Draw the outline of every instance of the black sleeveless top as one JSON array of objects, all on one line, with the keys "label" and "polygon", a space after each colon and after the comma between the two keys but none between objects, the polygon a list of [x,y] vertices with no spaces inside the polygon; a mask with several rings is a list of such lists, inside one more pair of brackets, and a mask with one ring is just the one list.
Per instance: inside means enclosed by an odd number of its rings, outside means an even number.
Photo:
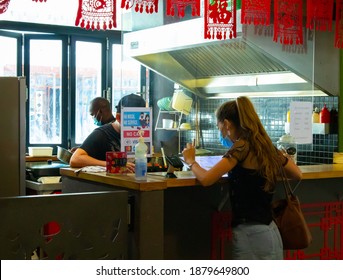
[{"label": "black sleeveless top", "polygon": [[244,141],[239,141],[239,143],[236,142],[228,152],[223,157],[233,157],[237,159],[238,163],[228,174],[229,182],[229,189],[232,212],[233,217],[232,222],[232,226],[248,222],[255,222],[268,225],[272,220],[271,204],[273,196],[273,193],[263,191],[266,181],[257,171],[258,170],[244,168],[241,165],[247,157],[249,153],[249,144]]},{"label": "black sleeveless top", "polygon": [[246,169],[236,164],[236,167],[229,172],[230,187],[229,191],[233,217],[232,224],[234,226],[241,223],[250,222],[258,222],[264,224],[268,224],[272,221],[271,202],[274,194],[264,191],[263,188],[265,183],[265,179],[258,175],[255,170]]}]

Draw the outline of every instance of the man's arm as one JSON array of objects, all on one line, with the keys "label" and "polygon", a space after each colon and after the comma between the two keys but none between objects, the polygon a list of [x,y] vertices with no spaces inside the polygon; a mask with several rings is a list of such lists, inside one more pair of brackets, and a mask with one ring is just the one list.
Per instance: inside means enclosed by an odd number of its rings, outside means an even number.
[{"label": "man's arm", "polygon": [[106,166],[106,161],[99,160],[89,156],[87,152],[81,148],[78,148],[73,154],[70,160],[70,166],[74,168],[79,168],[87,166]]}]

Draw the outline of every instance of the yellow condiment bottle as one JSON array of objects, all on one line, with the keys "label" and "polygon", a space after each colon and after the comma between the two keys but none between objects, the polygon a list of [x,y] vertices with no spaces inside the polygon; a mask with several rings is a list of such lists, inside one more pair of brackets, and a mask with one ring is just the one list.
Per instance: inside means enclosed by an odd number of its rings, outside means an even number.
[{"label": "yellow condiment bottle", "polygon": [[287,113],[287,123],[290,123],[290,109]]},{"label": "yellow condiment bottle", "polygon": [[319,123],[320,121],[319,108],[318,110],[317,106],[313,112],[312,117],[312,123]]}]

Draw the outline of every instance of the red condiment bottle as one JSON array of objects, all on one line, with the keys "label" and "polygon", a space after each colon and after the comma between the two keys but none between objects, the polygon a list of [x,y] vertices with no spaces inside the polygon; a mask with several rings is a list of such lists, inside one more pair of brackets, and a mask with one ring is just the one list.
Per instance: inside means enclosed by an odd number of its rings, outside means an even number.
[{"label": "red condiment bottle", "polygon": [[320,123],[330,123],[330,112],[327,108],[325,103],[324,106],[321,111],[320,114]]}]

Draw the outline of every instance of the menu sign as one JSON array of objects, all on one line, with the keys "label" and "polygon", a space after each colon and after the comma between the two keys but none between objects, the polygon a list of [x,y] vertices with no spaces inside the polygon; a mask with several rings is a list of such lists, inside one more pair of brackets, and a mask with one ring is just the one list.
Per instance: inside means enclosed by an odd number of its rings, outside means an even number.
[{"label": "menu sign", "polygon": [[152,120],[152,112],[151,108],[141,107],[123,107],[121,113],[121,151],[127,153],[127,158],[134,158],[135,148],[141,133],[144,141],[148,148],[147,155],[151,157],[152,141],[152,132],[151,128]]},{"label": "menu sign", "polygon": [[297,144],[312,144],[312,118],[313,102],[290,102],[290,134],[294,137]]}]

